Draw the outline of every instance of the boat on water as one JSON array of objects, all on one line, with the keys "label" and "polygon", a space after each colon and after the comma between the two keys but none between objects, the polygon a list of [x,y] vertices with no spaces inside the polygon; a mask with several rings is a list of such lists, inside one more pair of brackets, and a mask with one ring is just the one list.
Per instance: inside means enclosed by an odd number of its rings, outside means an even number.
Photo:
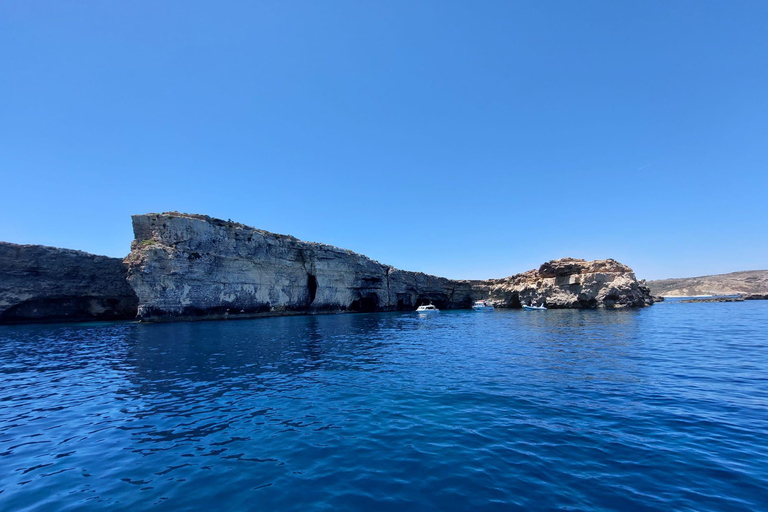
[{"label": "boat on water", "polygon": [[493,311],[494,307],[484,300],[478,300],[473,304],[472,309],[475,311]]},{"label": "boat on water", "polygon": [[543,305],[539,306],[535,306],[532,304],[530,305],[524,305],[522,306],[524,310],[531,311],[543,310],[547,310],[547,308]]},{"label": "boat on water", "polygon": [[423,305],[419,306],[416,310],[417,313],[432,313],[439,312],[439,308],[438,310],[434,305],[430,304],[428,305]]}]

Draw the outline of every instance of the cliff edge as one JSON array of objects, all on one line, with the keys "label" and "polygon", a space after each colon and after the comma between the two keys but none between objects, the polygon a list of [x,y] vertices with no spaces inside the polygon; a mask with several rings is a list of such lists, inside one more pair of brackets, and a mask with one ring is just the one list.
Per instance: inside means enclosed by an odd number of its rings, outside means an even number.
[{"label": "cliff edge", "polygon": [[127,271],[121,259],[95,255],[79,251],[35,245],[22,245],[0,242],[0,323],[26,323],[48,321],[76,321],[130,319],[135,318],[138,305],[138,298],[126,281]]},{"label": "cliff edge", "polygon": [[529,301],[544,303],[549,307],[577,308],[642,306],[652,304],[650,296],[628,267],[612,260],[589,261],[570,259],[556,260],[544,264],[538,269],[504,279],[485,281],[461,281],[396,269],[351,251],[323,244],[309,242],[202,215],[168,212],[132,216],[135,239],[125,260],[128,270],[128,280],[139,298],[138,317],[145,320],[254,317],[309,313],[413,310],[419,305],[431,302],[441,309],[467,308],[477,299],[491,299],[501,306],[516,307]]},{"label": "cliff edge", "polygon": [[354,252],[323,244],[302,241],[290,236],[272,233],[236,223],[199,215],[170,212],[133,216],[134,239],[131,253],[125,260],[128,267],[128,280],[139,297],[138,316],[143,319],[221,318],[267,316],[313,312],[384,311],[411,309],[422,303],[432,302],[443,308],[470,307],[472,298],[470,281],[454,281],[421,273],[400,271]]}]

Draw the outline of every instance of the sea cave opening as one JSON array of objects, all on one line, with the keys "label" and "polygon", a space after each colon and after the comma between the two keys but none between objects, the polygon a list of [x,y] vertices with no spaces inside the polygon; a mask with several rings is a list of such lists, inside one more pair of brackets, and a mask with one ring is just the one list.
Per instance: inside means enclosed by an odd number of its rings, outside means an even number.
[{"label": "sea cave opening", "polygon": [[351,303],[349,307],[349,311],[362,312],[373,312],[377,310],[379,303],[379,297],[373,293],[369,293],[368,295],[362,296]]},{"label": "sea cave opening", "polygon": [[309,297],[309,304],[311,305],[314,301],[316,297],[316,294],[318,286],[317,280],[314,275],[307,273],[307,285]]}]

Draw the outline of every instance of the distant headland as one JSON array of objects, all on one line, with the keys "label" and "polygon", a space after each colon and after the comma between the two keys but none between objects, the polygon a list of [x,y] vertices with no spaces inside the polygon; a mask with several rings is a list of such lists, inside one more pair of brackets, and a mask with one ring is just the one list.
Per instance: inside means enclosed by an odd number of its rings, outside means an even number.
[{"label": "distant headland", "polygon": [[129,255],[123,260],[65,249],[0,242],[0,323],[136,318],[147,321],[241,318],[304,314],[414,310],[419,305],[431,303],[442,309],[469,308],[475,300],[486,299],[498,307],[518,308],[527,303],[543,304],[550,308],[613,308],[650,306],[654,301],[650,290],[634,276],[632,269],[612,259],[589,261],[567,258],[545,262],[539,268],[505,278],[488,280],[453,280],[417,272],[400,270],[351,251],[282,235],[203,215],[170,212],[132,216],[135,239]]},{"label": "distant headland", "polygon": [[654,296],[680,297],[678,296],[693,297],[740,295],[747,299],[768,299],[768,270],[753,270],[714,275],[685,278],[678,278],[648,281],[647,285]]}]

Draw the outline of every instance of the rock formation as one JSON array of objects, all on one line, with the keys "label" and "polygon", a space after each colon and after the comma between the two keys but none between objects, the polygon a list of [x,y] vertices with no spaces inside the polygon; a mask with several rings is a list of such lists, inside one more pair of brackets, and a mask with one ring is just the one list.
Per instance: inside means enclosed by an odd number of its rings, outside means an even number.
[{"label": "rock formation", "polygon": [[469,308],[475,299],[491,300],[496,306],[514,308],[531,302],[555,308],[637,307],[653,303],[647,287],[637,281],[631,269],[613,260],[586,261],[568,258],[547,262],[538,269],[501,279],[482,281],[457,281],[416,272],[399,270],[356,253],[328,245],[309,242],[206,216],[173,212],[133,216],[134,238],[130,255],[123,261],[72,250],[0,242],[0,323],[75,320],[139,318],[145,320],[251,317],[330,312],[411,311],[421,304],[432,303],[441,309]]},{"label": "rock formation", "polygon": [[496,304],[505,307],[519,307],[523,304],[533,303],[553,308],[639,307],[653,304],[653,300],[648,289],[636,279],[632,269],[612,259],[590,261],[568,258],[546,262],[537,270],[532,270],[503,279],[487,281],[488,297]]},{"label": "rock formation", "polygon": [[21,323],[26,322],[104,320],[135,318],[138,305],[138,298],[126,281],[126,268],[120,259],[94,255],[79,251],[34,245],[22,245],[0,242],[0,323]]},{"label": "rock formation", "polygon": [[677,296],[733,295],[740,294],[755,297],[768,295],[768,270],[753,270],[714,275],[686,278],[679,278],[649,281],[648,285],[654,295],[659,295],[672,297]]},{"label": "rock formation", "polygon": [[735,297],[716,297],[696,298],[681,300],[677,301],[680,303],[712,303],[735,302],[742,302],[746,299],[742,296],[737,296]]},{"label": "rock formation", "polygon": [[131,253],[125,260],[129,269],[128,279],[140,300],[138,314],[141,319],[246,317],[313,312],[359,311],[386,311],[415,308],[419,304],[431,301],[443,308],[470,307],[472,299],[472,284],[468,281],[454,281],[420,273],[400,271],[356,253],[328,245],[302,241],[290,236],[276,234],[235,223],[198,215],[174,213],[133,215],[134,239]]},{"label": "rock formation", "polygon": [[539,269],[503,279],[487,281],[456,281],[420,273],[399,270],[356,253],[328,245],[302,241],[290,236],[275,234],[236,223],[198,215],[171,212],[133,216],[134,239],[131,253],[125,260],[129,270],[128,279],[139,298],[138,317],[147,320],[249,317],[322,312],[414,310],[418,305],[431,302],[441,309],[466,308],[476,299],[490,299],[505,307],[520,307],[521,303],[533,301],[557,308],[643,306],[653,303],[646,288],[637,282],[630,268],[612,260],[589,262],[571,259],[556,260],[546,263]]}]

